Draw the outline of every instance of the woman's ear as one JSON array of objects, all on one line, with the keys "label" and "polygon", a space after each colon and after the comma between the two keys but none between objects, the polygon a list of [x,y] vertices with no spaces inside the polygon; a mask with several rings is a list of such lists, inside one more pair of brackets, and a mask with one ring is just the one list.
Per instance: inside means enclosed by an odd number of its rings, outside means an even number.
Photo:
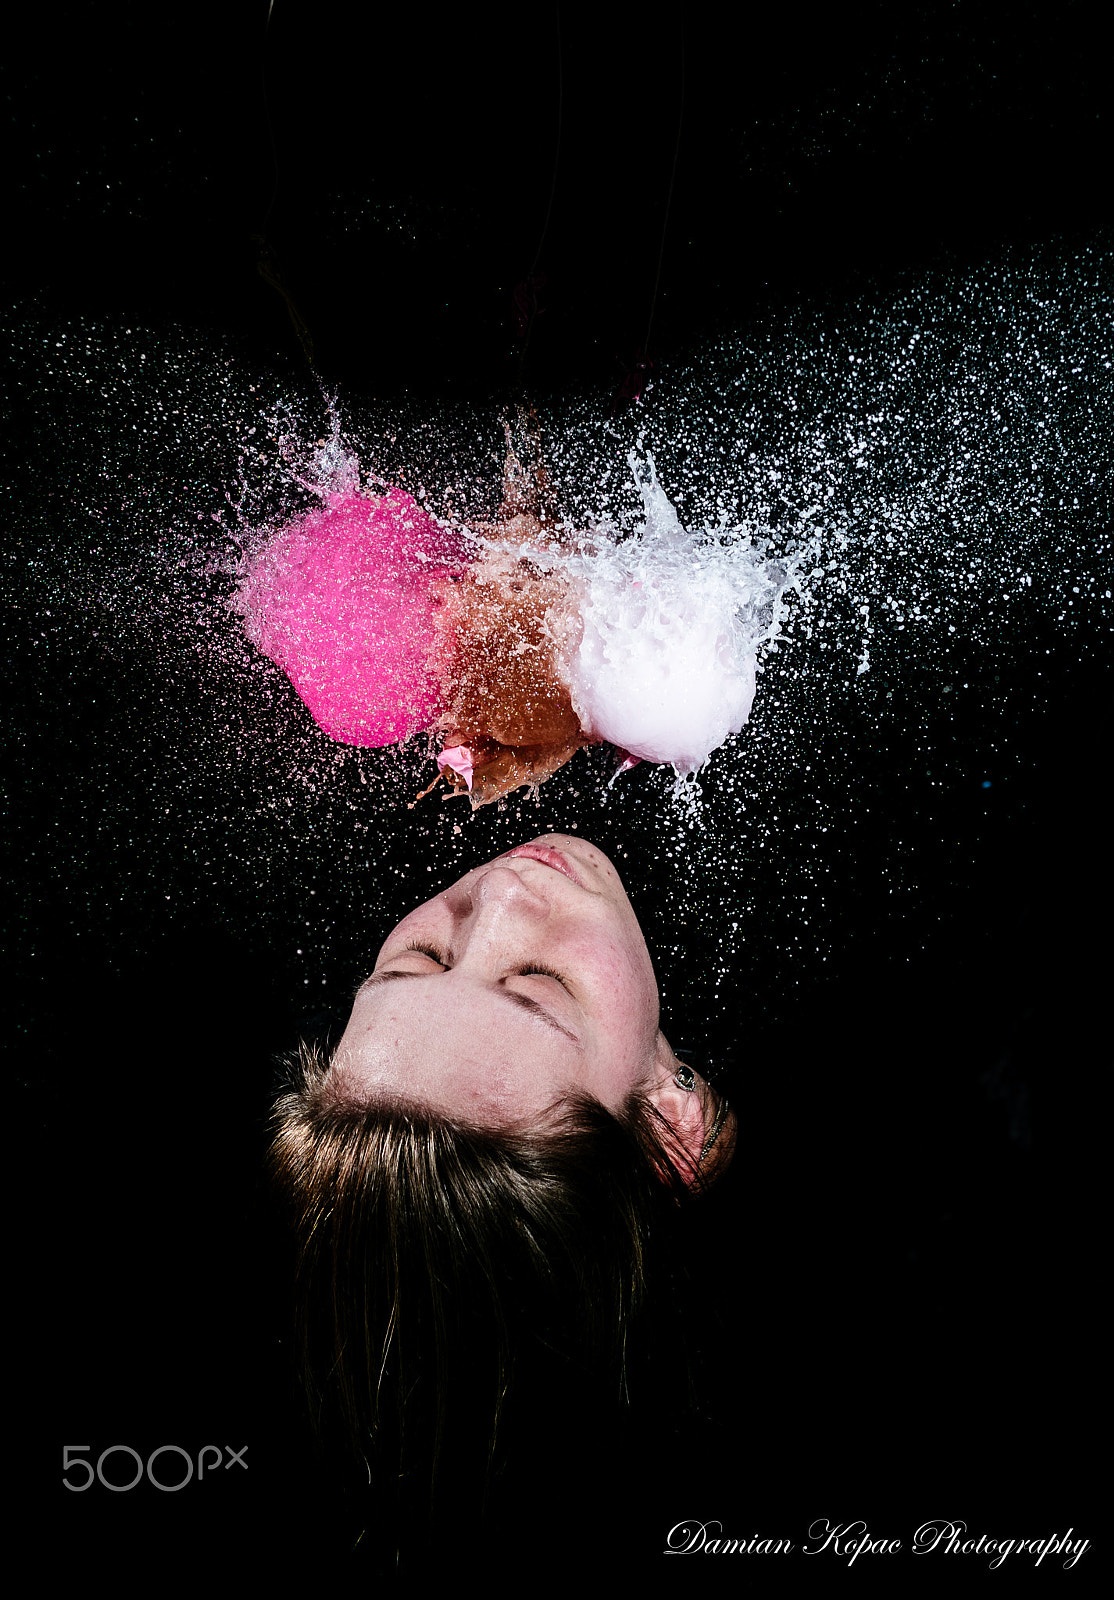
[{"label": "woman's ear", "polygon": [[[707,1086],[702,1078],[677,1059],[660,1030],[658,1034],[653,1078],[648,1091],[651,1102],[672,1131],[683,1159],[674,1161],[677,1171],[690,1187],[697,1181],[700,1160],[707,1134],[705,1111],[708,1097]],[[693,1088],[684,1087],[690,1077],[693,1083]]]}]

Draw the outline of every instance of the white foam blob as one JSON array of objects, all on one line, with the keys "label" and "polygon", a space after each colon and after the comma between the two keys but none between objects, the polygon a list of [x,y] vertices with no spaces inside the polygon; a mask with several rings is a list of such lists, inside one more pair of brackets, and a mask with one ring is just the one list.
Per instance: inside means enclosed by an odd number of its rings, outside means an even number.
[{"label": "white foam blob", "polygon": [[577,714],[586,731],[643,760],[670,765],[682,776],[698,772],[713,751],[745,726],[755,695],[757,650],[779,630],[778,602],[790,576],[788,564],[765,559],[763,545],[741,530],[685,530],[658,480],[651,456],[643,464],[633,452],[629,458],[641,491],[645,520],[632,536],[619,542],[602,534],[591,552],[568,557],[563,562],[580,610],[579,642],[561,663]]}]

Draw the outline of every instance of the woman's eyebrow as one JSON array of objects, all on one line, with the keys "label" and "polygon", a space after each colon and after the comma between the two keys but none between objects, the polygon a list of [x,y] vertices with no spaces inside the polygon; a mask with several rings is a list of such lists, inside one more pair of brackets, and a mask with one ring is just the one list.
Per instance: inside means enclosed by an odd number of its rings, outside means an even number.
[{"label": "woman's eyebrow", "polygon": [[579,1050],[583,1051],[583,1045],[577,1036],[558,1021],[554,1015],[532,998],[513,991],[500,988],[497,992],[523,1010],[537,1017],[572,1041]]},{"label": "woman's eyebrow", "polygon": [[361,994],[372,988],[393,980],[426,977],[432,975],[428,972],[406,971],[389,971],[371,975],[360,986],[356,994]]}]

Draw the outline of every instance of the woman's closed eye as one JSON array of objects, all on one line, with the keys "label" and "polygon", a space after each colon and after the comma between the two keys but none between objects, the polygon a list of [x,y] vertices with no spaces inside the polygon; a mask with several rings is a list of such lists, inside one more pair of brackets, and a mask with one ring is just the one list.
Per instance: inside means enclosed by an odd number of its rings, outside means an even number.
[{"label": "woman's closed eye", "polygon": [[[553,966],[548,966],[543,962],[523,962],[521,966],[514,966],[506,978],[551,978],[571,995],[568,979]],[[427,944],[419,939],[411,939],[410,943],[402,948],[394,961],[405,955],[422,955],[445,971],[451,971],[452,964],[449,950],[440,950],[433,944]],[[392,976],[388,973],[383,976]]]},{"label": "woman's closed eye", "polygon": [[423,955],[445,968],[451,966],[446,954],[425,943],[416,941],[407,944],[403,953],[415,953]]},{"label": "woman's closed eye", "polygon": [[563,987],[568,989],[568,982],[563,974],[539,962],[530,962],[516,969],[516,976],[539,976],[555,980]]},{"label": "woman's closed eye", "polygon": [[[511,976],[535,976],[556,980],[563,988],[568,989],[568,981],[562,973],[540,961],[529,961],[515,968]],[[413,953],[425,956],[447,970],[452,967],[447,953],[420,941],[413,941],[407,944],[403,953]]]}]

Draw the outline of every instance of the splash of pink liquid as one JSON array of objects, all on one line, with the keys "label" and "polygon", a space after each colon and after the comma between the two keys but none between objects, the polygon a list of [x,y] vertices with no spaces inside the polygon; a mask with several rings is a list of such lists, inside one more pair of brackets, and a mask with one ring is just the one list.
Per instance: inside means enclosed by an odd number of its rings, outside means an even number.
[{"label": "splash of pink liquid", "polygon": [[432,725],[442,710],[435,664],[438,641],[434,626],[437,583],[459,573],[469,558],[463,539],[442,527],[405,492],[395,489],[382,499],[350,491],[327,496],[326,506],[278,532],[250,562],[237,595],[248,635],[258,648],[285,671],[321,729],[338,741],[372,747],[394,743]]}]

